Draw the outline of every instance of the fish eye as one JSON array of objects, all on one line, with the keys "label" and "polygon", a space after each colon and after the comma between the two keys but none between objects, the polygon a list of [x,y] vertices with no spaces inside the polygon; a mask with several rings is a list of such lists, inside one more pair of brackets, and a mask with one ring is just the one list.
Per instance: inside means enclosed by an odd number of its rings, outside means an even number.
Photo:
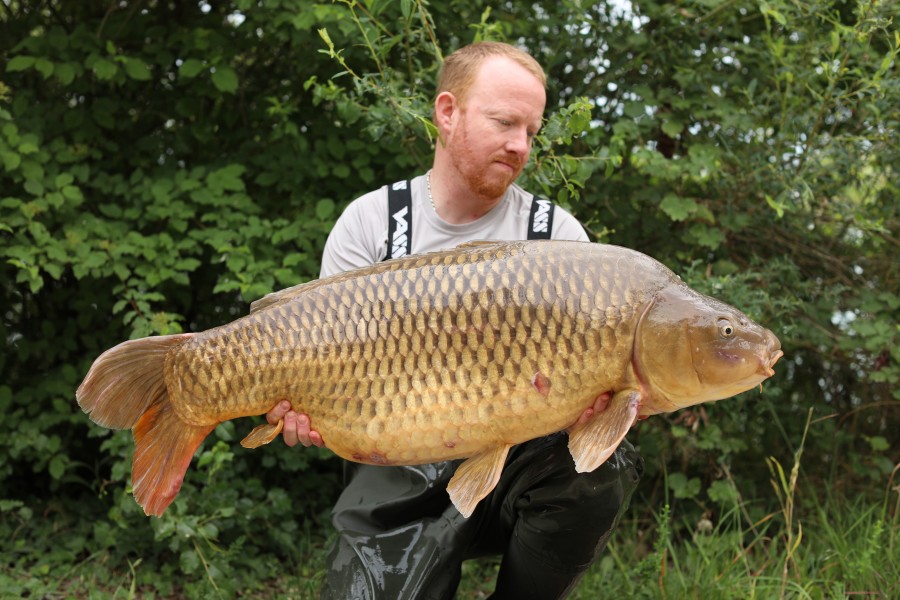
[{"label": "fish eye", "polygon": [[732,337],[735,333],[735,328],[729,319],[720,319],[718,323],[720,333],[723,337],[728,338]]}]

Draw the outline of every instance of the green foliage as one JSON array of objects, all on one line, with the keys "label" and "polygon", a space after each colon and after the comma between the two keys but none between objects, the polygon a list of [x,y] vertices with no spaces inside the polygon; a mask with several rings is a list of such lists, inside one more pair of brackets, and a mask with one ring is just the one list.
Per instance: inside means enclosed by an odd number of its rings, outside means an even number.
[{"label": "green foliage", "polygon": [[[223,424],[201,449],[177,501],[163,519],[146,519],[129,495],[131,438],[90,425],[74,401],[74,391],[95,356],[126,338],[211,328],[245,314],[250,300],[316,276],[324,238],[342,208],[357,194],[426,169],[437,134],[429,119],[434,81],[443,55],[474,39],[504,39],[526,46],[546,67],[549,79],[548,115],[522,183],[573,210],[597,240],[633,247],[665,261],[694,287],[739,307],[780,335],[786,355],[762,391],[648,420],[631,433],[648,465],[635,505],[639,523],[658,522],[661,542],[615,554],[618,572],[664,577],[664,563],[680,540],[692,539],[677,567],[701,573],[714,553],[743,543],[739,565],[750,564],[751,546],[779,565],[805,565],[838,595],[877,587],[891,575],[867,573],[861,558],[896,553],[896,514],[866,512],[888,483],[898,460],[897,407],[900,400],[897,253],[900,87],[895,7],[889,2],[606,2],[504,3],[480,1],[256,2],[234,0],[217,3],[5,3],[0,10],[0,333],[6,347],[0,358],[0,532],[11,541],[0,565],[0,589],[13,595],[68,594],[55,582],[70,581],[75,595],[93,589],[195,597],[255,594],[263,581],[278,581],[286,594],[313,596],[317,581],[306,563],[328,535],[322,517],[338,489],[339,465],[326,453],[272,446],[251,453],[235,445],[250,423]],[[764,525],[787,506],[772,487],[769,469],[793,461],[806,428],[802,482],[860,500],[854,521],[804,526],[803,536],[821,535],[835,547],[845,529],[854,533],[836,558],[802,541],[787,561],[777,535],[800,533],[787,522],[773,535]],[[750,589],[763,596],[797,582],[780,571]],[[716,538],[691,537],[702,518],[716,524]],[[792,516],[819,515],[822,508],[807,498]],[[731,571],[715,580],[727,591]]]}]

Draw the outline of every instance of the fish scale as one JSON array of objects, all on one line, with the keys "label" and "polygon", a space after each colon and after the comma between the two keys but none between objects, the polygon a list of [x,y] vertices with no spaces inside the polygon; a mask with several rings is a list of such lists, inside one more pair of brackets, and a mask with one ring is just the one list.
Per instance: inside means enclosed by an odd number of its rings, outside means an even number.
[{"label": "fish scale", "polygon": [[[109,427],[132,427],[136,443],[133,480],[135,497],[149,514],[160,514],[175,496],[193,452],[218,422],[265,413],[281,400],[289,400],[296,411],[307,414],[332,451],[346,459],[373,464],[416,464],[467,457],[448,488],[452,500],[466,516],[495,483],[510,445],[567,428],[576,470],[592,470],[610,455],[636,418],[736,394],[767,378],[781,353],[778,339],[734,309],[690,290],[667,268],[643,254],[613,246],[576,242],[475,243],[448,251],[406,257],[283,290],[254,303],[250,315],[208,331],[124,342],[99,357],[77,392],[79,404],[96,422]],[[252,448],[272,440],[281,424],[259,426],[242,443]],[[723,334],[722,319],[730,324],[728,336]]]}]

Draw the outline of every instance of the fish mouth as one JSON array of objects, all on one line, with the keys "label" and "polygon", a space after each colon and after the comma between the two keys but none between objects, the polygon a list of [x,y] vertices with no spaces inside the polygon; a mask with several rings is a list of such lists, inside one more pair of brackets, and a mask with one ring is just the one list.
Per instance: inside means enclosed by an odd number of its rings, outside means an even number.
[{"label": "fish mouth", "polygon": [[760,373],[768,378],[775,375],[774,366],[784,353],[781,349],[779,340],[775,336],[770,334],[768,341],[765,355],[760,356]]},{"label": "fish mouth", "polygon": [[773,368],[775,364],[784,354],[780,349],[769,355],[767,360],[765,359],[761,360],[761,367],[760,372],[766,377],[772,377],[775,373]]}]

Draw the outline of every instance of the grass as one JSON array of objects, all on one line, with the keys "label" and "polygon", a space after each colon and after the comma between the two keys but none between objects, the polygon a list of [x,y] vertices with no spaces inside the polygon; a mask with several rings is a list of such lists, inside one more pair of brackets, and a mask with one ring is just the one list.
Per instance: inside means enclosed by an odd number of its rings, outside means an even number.
[{"label": "grass", "polygon": [[785,545],[791,537],[774,514],[763,523],[746,524],[737,508],[726,515],[708,532],[701,526],[678,541],[670,533],[667,510],[661,513],[656,531],[657,538],[653,550],[642,556],[633,540],[640,537],[640,525],[635,522],[625,524],[607,550],[606,554],[586,575],[574,597],[585,599],[602,597],[604,591],[617,590],[617,597],[673,599],[696,598],[705,600],[740,598],[843,598],[854,597],[886,599],[900,597],[900,550],[895,539],[899,530],[896,520],[886,526],[881,507],[852,502],[840,504],[828,502],[803,527],[803,537],[792,546]]},{"label": "grass", "polygon": [[[843,598],[887,599],[900,597],[900,526],[897,509],[897,488],[890,489],[883,501],[843,500],[814,489],[798,490],[795,483],[792,493],[790,518],[784,509],[749,523],[745,506],[738,502],[723,512],[715,524],[705,518],[694,524],[679,520],[678,512],[665,505],[650,521],[638,519],[624,520],[604,553],[582,580],[571,598],[585,600],[607,597],[646,599],[796,599]],[[151,574],[155,577],[168,577],[172,580],[167,586],[155,587],[142,570],[159,570],[135,559],[124,569],[110,563],[103,551],[75,560],[64,552],[53,558],[29,556],[27,544],[7,545],[0,552],[0,598],[166,598],[170,597],[227,598],[236,595],[254,598],[315,598],[322,576],[327,541],[308,533],[298,540],[297,556],[274,566],[268,575],[250,585],[228,589],[206,576],[179,586],[177,572]],[[499,563],[498,558],[465,562],[459,600],[485,598],[490,594]],[[796,504],[802,490],[805,502],[801,511]]]}]

